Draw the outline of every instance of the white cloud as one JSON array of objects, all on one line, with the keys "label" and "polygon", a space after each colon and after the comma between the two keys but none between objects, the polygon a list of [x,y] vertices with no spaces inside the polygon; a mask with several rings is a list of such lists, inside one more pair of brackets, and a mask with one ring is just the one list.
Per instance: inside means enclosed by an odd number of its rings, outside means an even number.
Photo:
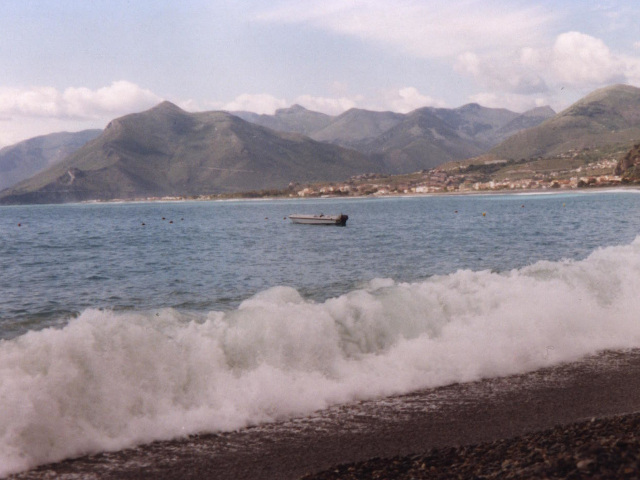
[{"label": "white cloud", "polygon": [[505,108],[515,112],[523,112],[538,107],[550,105],[553,103],[550,97],[546,96],[536,96],[516,94],[484,92],[470,96],[469,101],[491,108]]},{"label": "white cloud", "polygon": [[421,2],[416,0],[398,0],[391,2],[384,0],[326,0],[322,2],[304,2],[288,0],[266,10],[255,18],[260,21],[268,22],[301,24],[398,48],[422,58],[453,56],[469,50],[499,50],[536,43],[544,33],[544,28],[554,17],[540,6],[519,6],[508,3],[488,0],[438,1]]},{"label": "white cloud", "polygon": [[0,114],[5,115],[19,115],[39,117],[49,117],[60,116],[59,105],[60,93],[55,89],[51,87],[37,87],[29,89],[24,89],[0,87]]},{"label": "white cloud", "polygon": [[482,57],[472,52],[465,52],[459,56],[454,66],[457,72],[474,77],[483,88],[510,93],[525,94],[539,94],[548,90],[548,86],[539,72],[541,65],[538,51],[531,48],[525,48],[515,54],[497,59],[490,55]]},{"label": "white cloud", "polygon": [[70,87],[62,91],[50,86],[39,86],[27,88],[9,87],[0,87],[0,147],[36,136],[61,131],[76,131],[92,128],[103,128],[106,123],[115,117],[148,109],[162,101],[161,97],[128,81],[115,81],[111,85],[94,90],[83,87]]},{"label": "white cloud", "polygon": [[557,36],[554,41],[545,47],[524,47],[510,55],[497,56],[469,51],[459,55],[455,64],[455,69],[458,73],[472,77],[482,89],[481,93],[470,96],[471,100],[490,107],[503,107],[518,111],[522,111],[537,106],[542,102],[552,105],[556,110],[566,107],[568,102],[574,101],[593,89],[616,83],[640,84],[640,57],[619,54],[613,51],[600,39],[578,32],[567,32]]},{"label": "white cloud", "polygon": [[338,115],[352,108],[361,108],[382,111],[407,112],[425,106],[445,106],[444,102],[423,94],[414,87],[405,87],[378,91],[374,96],[368,97],[358,94],[352,95],[348,94],[346,85],[334,83],[331,88],[338,95],[332,96],[319,96],[308,94],[300,95],[292,99],[280,99],[267,94],[241,94],[229,103],[211,102],[204,108],[197,108],[194,102],[183,102],[184,107],[189,110],[221,109],[228,111],[250,111],[255,113],[272,114],[278,109],[293,105],[298,104],[310,110],[324,113],[330,115]]},{"label": "white cloud", "polygon": [[336,115],[344,112],[345,111],[358,106],[358,103],[361,97],[350,98],[346,97],[321,97],[309,95],[302,95],[297,97],[294,103],[299,104],[308,109],[324,113],[330,115]]},{"label": "white cloud", "polygon": [[405,87],[397,89],[390,89],[380,93],[378,102],[371,103],[371,109],[378,110],[387,110],[402,113],[407,113],[416,109],[428,106],[435,107],[442,107],[446,106],[445,102],[423,94],[414,87]]},{"label": "white cloud", "polygon": [[109,86],[94,90],[86,88],[67,88],[62,95],[63,107],[69,116],[86,117],[102,116],[106,114],[120,114],[144,110],[157,104],[163,100],[149,90],[141,88],[133,83],[126,81],[116,81]]},{"label": "white cloud", "polygon": [[568,32],[558,36],[552,49],[552,63],[555,74],[560,81],[568,85],[577,87],[594,86],[625,81],[627,66],[622,58],[612,53],[603,41],[594,37],[578,32]]},{"label": "white cloud", "polygon": [[287,101],[268,94],[241,94],[230,102],[223,104],[220,108],[226,111],[249,111],[261,114],[273,114],[277,109],[287,107]]},{"label": "white cloud", "polygon": [[456,63],[454,67],[458,72],[470,75],[476,77],[481,76],[481,62],[480,58],[476,53],[470,52],[464,52],[458,56]]},{"label": "white cloud", "polygon": [[145,109],[159,103],[162,99],[148,90],[143,89],[130,82],[124,81],[116,81],[109,86],[94,90],[83,88],[70,87],[61,92],[55,88],[46,86],[27,88],[0,87],[0,115],[27,117],[62,118],[74,118],[83,119],[98,118],[108,115],[115,115],[128,113]]}]

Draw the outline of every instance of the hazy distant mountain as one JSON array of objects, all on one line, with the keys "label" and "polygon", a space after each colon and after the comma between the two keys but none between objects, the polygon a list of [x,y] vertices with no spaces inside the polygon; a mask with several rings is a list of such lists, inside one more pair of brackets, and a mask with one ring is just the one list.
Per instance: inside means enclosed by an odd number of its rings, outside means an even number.
[{"label": "hazy distant mountain", "polygon": [[496,142],[491,146],[494,146],[519,131],[534,127],[540,124],[544,121],[556,115],[555,111],[548,106],[538,107],[521,114],[496,131]]},{"label": "hazy distant mountain", "polygon": [[64,132],[35,137],[0,149],[0,190],[4,189],[36,174],[60,161],[100,134],[102,130],[87,130],[74,133]]},{"label": "hazy distant mountain", "polygon": [[630,144],[640,139],[640,88],[625,85],[616,85],[597,90],[572,105],[564,111],[536,126],[515,134],[493,149],[492,153],[505,158],[515,159],[554,155],[575,149],[613,144]]},{"label": "hazy distant mountain", "polygon": [[376,139],[382,134],[402,122],[405,116],[400,113],[371,111],[353,108],[332,119],[331,123],[326,126],[322,129],[314,132],[310,135],[313,139],[356,149],[363,149],[364,145]]},{"label": "hazy distant mountain", "polygon": [[[233,113],[249,121],[281,131],[294,131],[307,134],[313,139],[355,149],[361,152],[381,158],[394,173],[402,173],[429,168],[453,160],[458,160],[482,153],[517,131],[537,125],[554,114],[552,108],[539,108],[520,114],[504,109],[493,109],[474,104],[470,104],[454,109],[425,107],[406,114],[352,109],[338,116],[314,117],[310,111],[299,106],[277,111],[275,115],[259,115],[242,112]],[[430,121],[434,124],[424,128]]]},{"label": "hazy distant mountain", "polygon": [[62,162],[0,194],[0,203],[49,203],[85,200],[221,193],[285,187],[291,182],[331,181],[344,179],[358,173],[382,171],[382,166],[359,152],[319,142],[298,134],[277,132],[248,122],[225,112],[188,113],[167,101],[149,110],[113,120],[99,137],[84,146]]},{"label": "hazy distant mountain", "polygon": [[386,166],[394,173],[406,173],[434,167],[448,161],[466,158],[482,154],[484,149],[466,136],[461,134],[454,126],[440,118],[431,108],[422,108],[405,115],[403,121],[364,146],[364,151],[381,156]]},{"label": "hazy distant mountain", "polygon": [[539,107],[520,114],[504,109],[489,108],[473,103],[454,109],[433,109],[435,115],[454,127],[459,134],[482,148],[491,148],[517,131],[535,126],[556,114],[550,107]]},{"label": "hazy distant mountain", "polygon": [[514,132],[531,125],[537,125],[554,113],[551,108],[537,109],[520,114],[504,109],[495,109],[483,107],[477,104],[470,104],[454,109],[425,107],[406,114],[400,123],[364,146],[363,151],[381,155],[387,167],[398,173],[407,173],[418,170],[431,168],[453,160],[460,160],[482,154]]},{"label": "hazy distant mountain", "polygon": [[313,133],[329,125],[334,117],[321,113],[308,110],[298,104],[291,107],[277,110],[274,115],[270,115],[258,114],[250,112],[231,112],[232,114],[252,123],[279,131],[286,132],[300,133],[309,136]]},{"label": "hazy distant mountain", "polygon": [[486,148],[496,143],[496,132],[519,116],[517,113],[504,109],[496,109],[483,107],[475,103],[471,103],[455,109],[447,109],[441,108],[435,109],[431,108],[432,113],[445,122],[457,132],[462,137],[482,148]]}]

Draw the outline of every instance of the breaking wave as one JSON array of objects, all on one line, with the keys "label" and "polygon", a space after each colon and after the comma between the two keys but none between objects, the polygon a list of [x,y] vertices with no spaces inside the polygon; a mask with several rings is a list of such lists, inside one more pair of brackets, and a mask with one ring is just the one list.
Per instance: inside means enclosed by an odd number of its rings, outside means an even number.
[{"label": "breaking wave", "polygon": [[571,360],[605,349],[640,347],[640,236],[629,245],[599,249],[582,261],[543,262],[504,273],[461,271],[411,284],[379,278],[358,289],[318,304],[304,299],[295,289],[285,286],[269,289],[243,302],[236,310],[204,314],[171,310],[129,313],[87,310],[62,328],[30,332],[15,339],[0,342],[0,476],[89,452],[114,450],[157,439],[166,439],[203,431],[224,431],[309,413],[337,403],[407,392],[423,388],[524,372]]}]

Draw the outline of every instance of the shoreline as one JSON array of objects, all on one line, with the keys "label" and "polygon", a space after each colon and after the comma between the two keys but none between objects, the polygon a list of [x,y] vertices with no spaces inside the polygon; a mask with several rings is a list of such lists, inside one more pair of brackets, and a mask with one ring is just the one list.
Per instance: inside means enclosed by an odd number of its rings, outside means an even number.
[{"label": "shoreline", "polygon": [[295,479],[333,469],[338,465],[360,462],[370,465],[373,458],[387,458],[382,463],[393,464],[393,457],[422,456],[436,448],[448,452],[453,447],[505,441],[541,432],[562,425],[569,428],[577,422],[640,412],[640,348],[621,352],[605,352],[574,363],[547,368],[530,373],[463,384],[456,384],[395,397],[338,406],[307,417],[225,433],[197,435],[177,440],[158,442],[112,453],[103,453],[44,466],[10,477],[14,479],[73,478],[183,479],[194,478],[241,479]]},{"label": "shoreline", "polygon": [[330,195],[302,197],[269,196],[261,197],[215,198],[157,198],[135,199],[91,200],[63,203],[50,203],[0,204],[0,208],[8,207],[74,205],[147,204],[173,204],[197,202],[254,202],[287,201],[360,200],[395,198],[455,197],[482,196],[544,196],[584,194],[619,193],[640,193],[640,186],[604,186],[575,189],[525,189],[482,191],[445,192],[417,193],[399,193],[395,194],[334,196]]},{"label": "shoreline", "polygon": [[81,204],[139,203],[174,203],[197,202],[253,202],[287,200],[291,201],[332,200],[359,200],[393,198],[410,198],[471,196],[518,195],[526,196],[531,195],[549,196],[566,194],[597,193],[620,193],[625,192],[640,193],[640,186],[604,186],[575,189],[524,189],[504,190],[448,192],[414,193],[399,193],[343,196],[337,195],[329,195],[301,197],[279,196],[249,197],[227,198],[186,198],[172,199],[168,198],[152,199],[128,200],[117,199],[113,200],[96,200],[77,202]]}]

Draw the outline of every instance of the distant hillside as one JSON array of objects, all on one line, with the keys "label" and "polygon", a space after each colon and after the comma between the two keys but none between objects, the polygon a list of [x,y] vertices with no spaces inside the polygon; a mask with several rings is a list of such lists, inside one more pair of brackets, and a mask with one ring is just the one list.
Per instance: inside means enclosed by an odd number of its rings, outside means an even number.
[{"label": "distant hillside", "polygon": [[407,173],[418,170],[432,168],[447,162],[476,156],[486,152],[489,148],[519,129],[538,124],[554,113],[551,109],[537,109],[523,114],[519,114],[503,109],[495,109],[483,107],[477,104],[469,104],[455,109],[449,109],[425,107],[406,114],[401,122],[363,147],[361,151],[382,155],[383,160],[390,170],[397,173]]},{"label": "distant hillside", "polygon": [[475,103],[471,103],[455,109],[432,108],[428,109],[437,117],[445,122],[450,126],[463,138],[472,142],[481,148],[486,149],[498,143],[498,131],[522,115],[503,109],[496,109],[483,107]]},{"label": "distant hillside", "polygon": [[371,154],[379,154],[391,172],[396,173],[407,173],[432,168],[448,161],[466,158],[482,154],[484,150],[474,142],[462,135],[449,123],[441,119],[434,113],[433,109],[427,108],[413,111],[405,116],[402,122],[384,133],[365,146],[365,151]]},{"label": "distant hillside", "polygon": [[322,180],[341,180],[352,175],[383,170],[382,165],[355,151],[315,141],[298,134],[277,132],[245,121],[225,112],[188,113],[167,101],[147,111],[119,118],[111,122],[100,136],[87,144],[64,161],[0,194],[0,203],[51,203],[88,200],[129,199],[139,197],[211,194],[286,187],[291,182],[308,182]]},{"label": "distant hillside", "polygon": [[405,115],[391,112],[379,112],[353,108],[332,119],[331,123],[319,130],[312,133],[310,136],[316,140],[335,144],[364,151],[366,144],[373,141],[381,135],[400,123],[404,120]]},{"label": "distant hillside", "polygon": [[334,117],[321,113],[308,110],[299,105],[293,105],[291,108],[279,109],[272,115],[257,114],[250,112],[231,112],[232,114],[241,118],[246,121],[279,131],[286,132],[298,133],[310,136],[330,124]]},{"label": "distant hillside", "polygon": [[551,118],[556,115],[555,111],[548,106],[532,109],[516,117],[508,123],[496,130],[494,140],[490,146],[494,146],[514,134],[520,131],[537,126],[546,120]]},{"label": "distant hillside", "polygon": [[233,113],[249,121],[277,130],[303,133],[316,140],[351,148],[380,159],[395,173],[404,173],[433,167],[451,160],[459,160],[482,153],[505,139],[517,131],[537,125],[555,114],[550,107],[539,108],[520,114],[504,109],[485,108],[477,104],[469,104],[455,109],[425,107],[406,114],[352,109],[335,117],[315,113],[298,106],[277,111],[275,115],[259,115],[242,112]]},{"label": "distant hillside", "polygon": [[100,134],[102,130],[86,130],[74,133],[64,132],[35,137],[0,149],[0,191],[32,176],[41,171],[59,162],[69,155]]},{"label": "distant hillside", "polygon": [[616,85],[597,90],[585,97],[554,117],[547,120],[537,126],[515,134],[493,149],[492,153],[501,157],[511,159],[541,157],[555,155],[568,151],[611,144],[632,144],[640,139],[640,88],[625,85]]}]

